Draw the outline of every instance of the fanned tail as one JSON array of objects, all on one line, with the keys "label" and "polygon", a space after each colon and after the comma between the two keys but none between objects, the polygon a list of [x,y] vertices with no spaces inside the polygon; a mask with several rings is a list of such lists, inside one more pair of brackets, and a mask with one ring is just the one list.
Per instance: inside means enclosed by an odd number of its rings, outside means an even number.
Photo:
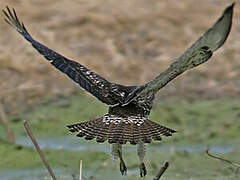
[{"label": "fanned tail", "polygon": [[172,136],[176,131],[158,124],[150,120],[143,117],[134,116],[126,117],[120,117],[113,115],[106,115],[97,119],[71,125],[68,125],[69,131],[73,133],[78,133],[77,136],[79,137],[83,137],[87,140],[91,140],[95,138],[97,142],[101,143],[107,140],[110,144],[114,143],[125,144],[129,142],[132,144],[137,144],[138,142],[149,143],[153,141],[153,140],[157,141],[161,141],[163,136]]}]

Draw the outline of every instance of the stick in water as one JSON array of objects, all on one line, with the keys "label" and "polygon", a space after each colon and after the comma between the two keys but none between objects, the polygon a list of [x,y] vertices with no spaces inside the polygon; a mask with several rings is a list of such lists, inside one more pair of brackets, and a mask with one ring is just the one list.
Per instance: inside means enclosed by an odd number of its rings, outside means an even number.
[{"label": "stick in water", "polygon": [[24,120],[24,126],[26,130],[28,135],[33,143],[36,149],[36,150],[39,154],[39,155],[43,162],[45,166],[49,172],[53,180],[57,180],[55,175],[53,171],[47,162],[37,142],[31,131],[30,127],[26,120]]}]

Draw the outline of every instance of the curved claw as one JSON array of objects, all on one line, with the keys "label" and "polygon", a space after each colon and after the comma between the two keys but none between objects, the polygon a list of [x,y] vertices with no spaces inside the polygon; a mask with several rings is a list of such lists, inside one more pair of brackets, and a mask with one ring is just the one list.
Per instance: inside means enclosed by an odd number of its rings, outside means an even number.
[{"label": "curved claw", "polygon": [[139,167],[140,171],[140,176],[142,177],[146,176],[147,172],[146,168],[144,163],[141,163]]}]

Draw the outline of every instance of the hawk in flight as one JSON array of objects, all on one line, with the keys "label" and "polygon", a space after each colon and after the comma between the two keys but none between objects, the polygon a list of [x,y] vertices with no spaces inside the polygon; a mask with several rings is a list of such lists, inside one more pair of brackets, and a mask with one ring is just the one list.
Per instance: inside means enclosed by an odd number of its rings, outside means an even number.
[{"label": "hawk in flight", "polygon": [[33,38],[29,33],[23,23],[20,22],[14,9],[10,10],[7,6],[3,11],[6,22],[18,31],[26,40],[30,42],[37,51],[56,68],[65,74],[81,87],[101,101],[109,106],[108,114],[96,119],[67,126],[71,132],[76,133],[78,137],[83,137],[87,140],[91,140],[95,138],[97,142],[101,143],[107,140],[111,144],[111,151],[114,158],[120,160],[120,170],[122,174],[126,174],[127,170],[122,157],[122,146],[128,142],[137,146],[137,152],[139,157],[140,163],[139,167],[141,176],[145,176],[147,172],[143,161],[145,154],[145,144],[154,140],[161,141],[163,136],[172,136],[176,131],[161,125],[148,119],[152,106],[155,94],[169,82],[182,73],[199,65],[207,61],[217,49],[221,47],[227,38],[231,28],[234,3],[225,9],[222,15],[213,26],[206,31],[200,38],[163,72],[158,75],[157,77],[143,85],[139,86],[126,86],[110,82],[99,75],[78,63],[65,57],[42,44]]}]

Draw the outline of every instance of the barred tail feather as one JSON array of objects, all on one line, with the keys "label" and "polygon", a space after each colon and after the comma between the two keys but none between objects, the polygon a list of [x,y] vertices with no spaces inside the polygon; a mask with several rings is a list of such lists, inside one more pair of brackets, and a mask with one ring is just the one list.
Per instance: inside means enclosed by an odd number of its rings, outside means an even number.
[{"label": "barred tail feather", "polygon": [[123,117],[119,117],[112,115],[105,115],[103,117],[85,122],[71,125],[67,126],[70,132],[75,133],[76,131],[78,137],[83,137],[87,140],[91,140],[95,138],[97,142],[101,143],[107,140],[110,144],[115,143],[122,144],[126,144],[128,141],[132,144],[136,144],[140,142],[149,143],[153,140],[157,141],[161,141],[163,136],[172,136],[176,131],[158,124],[148,119],[137,117],[129,117],[127,118]]}]

